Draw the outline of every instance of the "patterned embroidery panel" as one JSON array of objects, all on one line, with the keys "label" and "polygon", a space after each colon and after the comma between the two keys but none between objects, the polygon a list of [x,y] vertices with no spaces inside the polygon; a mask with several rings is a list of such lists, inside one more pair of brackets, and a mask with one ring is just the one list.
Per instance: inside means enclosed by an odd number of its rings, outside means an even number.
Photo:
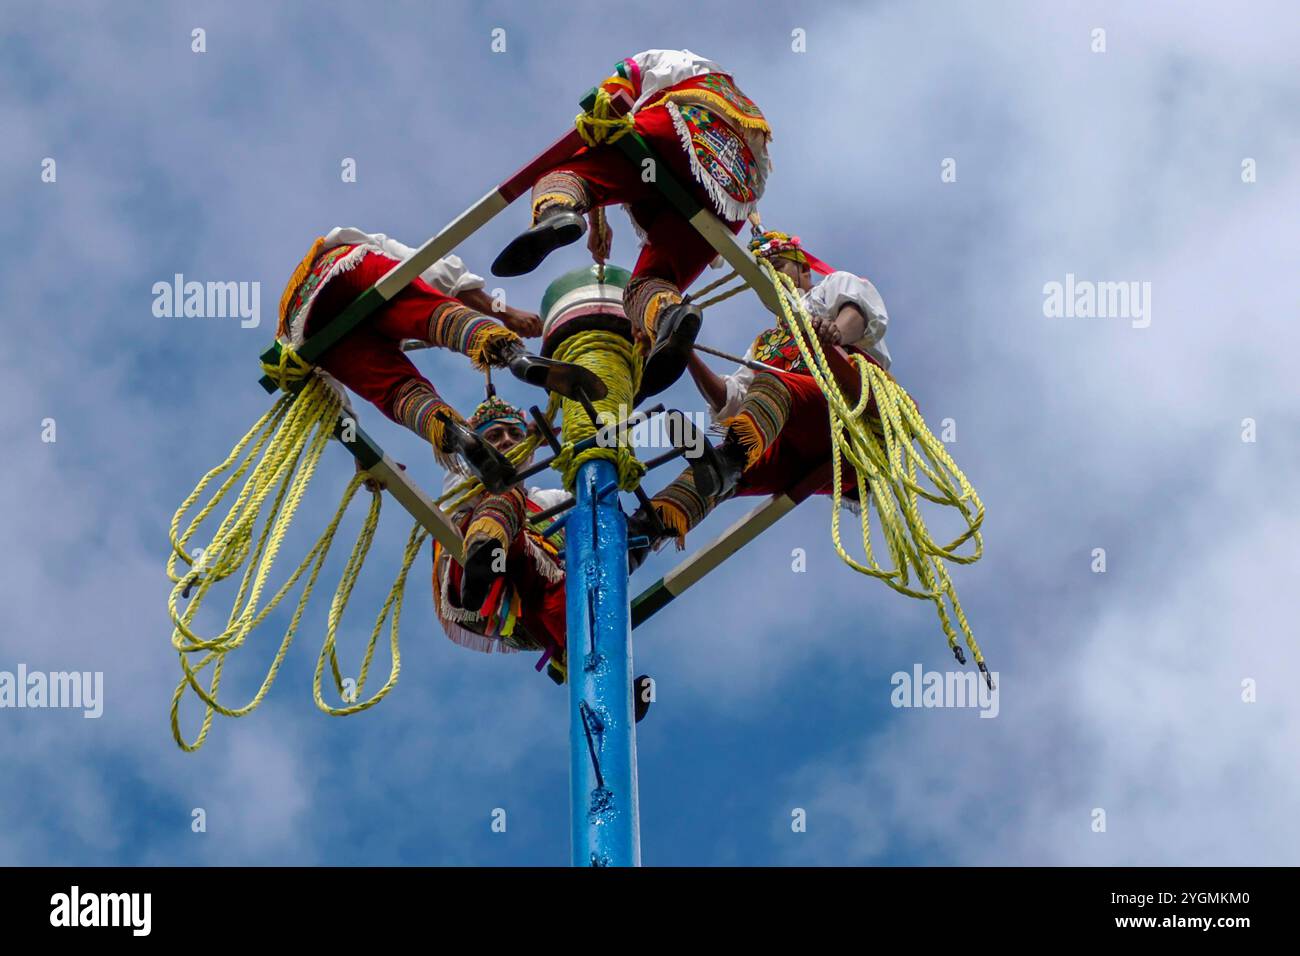
[{"label": "patterned embroidery panel", "polygon": [[738,89],[728,75],[717,73],[709,73],[701,78],[698,87],[714,93],[723,99],[739,118],[745,119],[754,124],[766,125],[765,118],[757,105]]},{"label": "patterned embroidery panel", "polygon": [[[565,533],[564,528],[547,538],[544,533],[561,517],[557,515],[538,523],[529,522],[525,533],[533,536],[540,548],[555,558],[557,564],[563,566],[565,551]],[[529,514],[536,514],[544,510],[530,499],[525,502]]]},{"label": "patterned embroidery panel", "polygon": [[316,290],[330,274],[336,263],[354,249],[355,245],[346,244],[331,248],[317,257],[308,275],[295,291],[289,311],[289,323],[291,327],[305,303],[309,302]]},{"label": "patterned embroidery panel", "polygon": [[758,361],[794,372],[809,372],[808,368],[792,336],[786,331],[778,327],[767,330],[759,334],[752,346],[754,358]]},{"label": "patterned embroidery panel", "polygon": [[753,185],[758,181],[756,163],[749,147],[731,126],[708,110],[696,104],[687,103],[678,105],[679,112],[689,132],[695,157],[700,165],[728,196],[738,203],[752,203],[759,197]]}]

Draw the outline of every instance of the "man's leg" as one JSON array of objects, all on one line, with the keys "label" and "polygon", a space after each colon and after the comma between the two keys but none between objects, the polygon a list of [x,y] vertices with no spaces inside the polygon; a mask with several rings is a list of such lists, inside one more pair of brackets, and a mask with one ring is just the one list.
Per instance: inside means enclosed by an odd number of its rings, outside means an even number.
[{"label": "man's leg", "polygon": [[[401,340],[412,339],[465,354],[478,369],[502,365],[501,353],[510,345],[521,341],[517,335],[493,319],[444,294],[417,277],[377,311],[367,324],[368,328],[392,342],[394,348],[400,349]],[[307,334],[326,323],[387,273],[398,262],[382,254],[369,253],[354,267],[331,277],[321,289],[312,307]]]},{"label": "man's leg", "polygon": [[[577,240],[586,231],[581,216],[596,207],[614,204],[629,204],[642,229],[648,229],[650,219],[660,211],[682,219],[663,197],[650,170],[644,170],[627,158],[616,144],[605,143],[585,149],[540,176],[533,187],[531,199],[531,228],[510,243],[492,266],[493,273],[504,277],[533,271],[552,250]],[[668,109],[661,105],[635,113],[635,132],[642,137],[669,171],[695,194],[698,201],[707,206],[711,201],[706,191],[694,180],[689,161]],[[698,265],[700,270],[712,257],[712,252]]]},{"label": "man's leg", "polygon": [[[457,452],[484,483],[498,488],[512,480],[513,470],[502,456],[463,426],[462,419],[417,371],[401,350],[401,342],[409,338],[462,353],[478,368],[507,366],[521,380],[569,395],[579,386],[595,398],[603,397],[603,387],[593,373],[578,366],[529,355],[517,334],[417,278],[382,306],[368,322],[351,332],[321,357],[319,364],[346,385],[431,442],[440,462],[447,466]],[[370,252],[355,267],[331,277],[318,293],[307,322],[307,336],[329,321],[391,269],[396,260]]]},{"label": "man's leg", "polygon": [[605,144],[586,150],[540,176],[532,190],[530,227],[509,243],[492,264],[492,274],[506,277],[526,274],[536,269],[551,251],[578,240],[586,230],[583,214],[595,208],[611,204],[633,202],[650,196],[651,185],[640,181],[633,166],[615,145]]},{"label": "man's leg", "polygon": [[341,342],[325,352],[318,360],[319,366],[362,398],[370,402],[391,420],[406,427],[431,443],[436,457],[443,467],[450,467],[453,462],[440,414],[458,421],[458,414],[390,339],[364,327],[351,333]]},{"label": "man's leg", "polygon": [[[683,293],[700,275],[718,253],[689,223],[672,209],[654,210],[654,216],[637,216],[646,232],[646,240],[624,294],[624,309],[629,320],[653,345],[645,364],[638,400],[659,393],[673,384],[685,370],[702,322],[702,313],[692,305],[683,303]],[[733,233],[740,230],[742,223],[730,223]]]},{"label": "man's leg", "polygon": [[[727,483],[734,484],[736,495],[762,495],[784,490],[831,454],[825,398],[811,376],[783,373],[761,372],[756,374],[738,414],[722,423],[728,428],[719,454],[735,472]],[[700,494],[692,470],[688,468],[651,500],[656,512],[682,548],[686,535],[703,521],[722,497]]]},{"label": "man's leg", "polygon": [[466,553],[461,589],[461,606],[466,610],[477,611],[481,608],[495,582],[507,572],[509,556],[518,539],[522,538],[523,522],[526,508],[524,490],[514,487],[501,494],[484,493],[476,503],[464,532]]},{"label": "man's leg", "polygon": [[[682,302],[682,294],[717,254],[680,213],[664,199],[653,177],[627,159],[615,145],[603,144],[585,151],[538,178],[532,194],[533,225],[509,244],[493,265],[493,274],[509,276],[533,271],[552,250],[577,240],[585,229],[581,215],[593,208],[614,203],[626,203],[647,239],[624,295],[625,311],[634,328],[644,332],[653,345],[644,366],[638,400],[667,389],[684,371],[703,317],[699,310]],[[635,127],[670,173],[691,189],[700,205],[713,209],[709,195],[693,176],[681,139],[667,107],[659,106],[636,113]],[[738,233],[744,223],[731,222],[732,231]]]}]

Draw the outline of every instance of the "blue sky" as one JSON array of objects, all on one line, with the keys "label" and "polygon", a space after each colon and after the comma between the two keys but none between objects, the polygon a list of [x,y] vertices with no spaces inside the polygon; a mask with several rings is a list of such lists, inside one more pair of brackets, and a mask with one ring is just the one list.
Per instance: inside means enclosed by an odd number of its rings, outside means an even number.
[{"label": "blue sky", "polygon": [[[171,743],[166,711],[179,671],[168,638],[167,525],[178,502],[267,406],[255,368],[286,276],[314,236],[342,223],[420,243],[571,123],[576,99],[620,57],[650,47],[688,47],[724,64],[773,121],[775,170],[761,208],[769,225],[798,233],[822,259],[872,278],[889,306],[894,370],[932,422],[955,419],[954,454],[986,502],[985,559],[953,577],[1002,689],[999,715],[890,707],[890,674],[950,664],[932,609],[851,572],[833,554],[826,501],[810,502],[636,636],[637,669],[657,676],[659,700],[639,735],[643,856],[647,864],[1236,864],[1300,862],[1300,706],[1290,684],[1300,662],[1290,601],[1296,575],[1296,275],[1300,95],[1293,64],[1300,26],[1285,4],[802,4],[661,4],[628,11],[598,4],[47,4],[0,3],[0,190],[13,237],[0,268],[6,347],[0,351],[0,434],[8,459],[0,509],[0,669],[104,671],[104,714],[0,709],[0,863],[556,864],[568,860],[565,694],[532,671],[531,658],[473,655],[443,638],[428,602],[427,562],[416,563],[404,614],[401,682],[386,702],[361,716],[333,720],[314,708],[309,685],[323,630],[324,588],[266,704],[247,719],[220,722],[196,756]],[[178,272],[193,280],[261,282],[263,323],[154,317],[152,286]],[[1151,283],[1151,322],[1044,316],[1043,286],[1066,278]],[[409,524],[391,504],[351,615],[353,660],[389,583]],[[704,339],[738,351],[767,323],[755,300],[743,296],[709,313]],[[426,447],[364,410],[363,421],[430,488],[440,481]],[[474,402],[481,383],[456,356],[424,354],[420,364],[461,408]],[[252,693],[279,637],[269,628],[230,665],[231,700]],[[517,206],[458,250],[480,273],[527,215]],[[343,452],[331,448],[305,513],[326,521],[351,470]],[[513,304],[536,304],[549,277],[583,262],[575,247],[529,278],[501,283]],[[614,259],[632,260],[632,230],[616,212]],[[702,531],[709,537],[749,506],[731,502]],[[666,553],[637,573],[635,591],[673,564]],[[682,408],[700,404],[685,381],[666,396]],[[358,182],[340,181],[342,158],[357,159]],[[794,807],[808,811],[807,833],[790,832]],[[808,551],[807,573],[791,572],[792,548]],[[206,29],[207,53],[190,52],[193,28]],[[207,833],[190,832],[194,807],[207,811]],[[496,807],[508,811],[507,833],[489,829]],[[45,157],[57,160],[57,182],[40,181]],[[1106,549],[1107,572],[1091,571],[1094,548]],[[45,418],[57,421],[57,442],[40,440]],[[507,52],[491,52],[496,27],[506,29]],[[957,181],[940,181],[944,159],[956,160]]]}]

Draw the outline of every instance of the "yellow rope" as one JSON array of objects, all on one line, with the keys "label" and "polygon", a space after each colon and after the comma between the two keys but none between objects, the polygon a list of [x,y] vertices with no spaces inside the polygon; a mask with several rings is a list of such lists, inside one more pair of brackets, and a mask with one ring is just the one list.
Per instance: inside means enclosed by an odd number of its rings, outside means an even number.
[{"label": "yellow rope", "polygon": [[[633,342],[615,332],[600,330],[577,332],[565,340],[555,352],[555,358],[588,368],[603,380],[607,387],[607,397],[593,403],[603,426],[619,422],[631,414],[642,373],[642,356]],[[630,447],[621,443],[613,447],[604,448],[599,445],[576,454],[572,451],[574,445],[595,434],[597,428],[577,401],[566,398],[563,402],[563,449],[553,466],[562,475],[564,487],[572,492],[580,466],[591,460],[603,459],[612,461],[616,467],[620,490],[631,491],[637,487],[645,473],[645,466],[635,456]]]},{"label": "yellow rope", "polygon": [[[793,281],[761,257],[757,260],[778,291],[784,324],[791,333],[808,368],[827,398],[832,436],[832,535],[837,553],[845,563],[861,573],[881,579],[897,591],[911,597],[933,601],[950,648],[958,649],[958,630],[978,665],[985,663],[943,562],[970,564],[981,557],[984,508],[972,486],[941,443],[929,429],[910,397],[885,371],[859,355],[849,355],[861,375],[862,393],[857,405],[849,405],[838,384]],[[840,534],[843,458],[854,467],[862,505],[859,512],[866,563],[855,560],[845,551]],[[919,510],[920,498],[958,510],[966,523],[966,530],[943,546],[934,541]],[[871,540],[870,507],[875,506],[892,566],[884,569],[876,560]],[[879,411],[881,432],[878,437],[863,416],[873,394]],[[968,541],[974,541],[972,553],[959,555],[955,551]],[[920,579],[920,586],[912,587],[909,568]],[[948,612],[949,605],[958,625],[954,628]],[[922,476],[935,490],[921,486]]]},{"label": "yellow rope", "polygon": [[712,297],[703,301],[693,300],[698,308],[702,310],[717,304],[743,292],[749,287],[747,282],[742,281],[739,284]]},{"label": "yellow rope", "polygon": [[613,143],[634,129],[634,120],[632,114],[618,116],[613,113],[611,96],[607,90],[599,89],[590,112],[578,114],[575,118],[575,126],[585,144],[591,148],[603,143]]},{"label": "yellow rope", "polygon": [[276,363],[261,362],[261,368],[283,392],[290,392],[313,372],[313,367],[299,356],[290,346],[284,343],[279,343],[279,354]]},{"label": "yellow rope", "polygon": [[693,300],[697,300],[702,296],[724,285],[740,274],[735,270],[729,271],[729,273],[697,290],[691,291],[691,296]]},{"label": "yellow rope", "polygon": [[[609,390],[606,398],[593,404],[605,424],[613,424],[630,415],[641,375],[641,356],[634,344],[616,333],[593,330],[576,333],[564,341],[554,352],[555,359],[580,364],[590,369],[604,380]],[[592,448],[575,456],[571,450],[574,445],[596,432],[580,403],[552,393],[543,417],[553,429],[557,414],[562,414],[565,423],[562,450],[552,467],[561,473],[565,487],[572,490],[578,468],[587,461],[602,457],[615,462],[621,490],[633,490],[646,471],[629,448]],[[449,513],[453,513],[482,492],[484,487],[476,478],[470,477],[451,488],[434,502]],[[517,466],[531,458],[542,441],[542,435],[534,433],[507,453],[506,458]]]},{"label": "yellow rope", "polygon": [[[224,462],[206,474],[173,516],[170,528],[171,551],[166,572],[174,584],[168,603],[173,626],[172,643],[179,655],[183,675],[172,699],[170,716],[174,740],[185,751],[195,751],[205,742],[215,713],[238,718],[251,712],[263,701],[282,665],[344,513],[366,476],[358,473],[348,485],[335,516],[291,576],[262,607],[258,606],[275,560],[338,419],[341,399],[319,376],[313,376],[296,396],[285,393],[235,446]],[[374,491],[368,514],[332,602],[326,636],[313,687],[318,707],[335,716],[354,713],[376,704],[395,684],[400,665],[397,636],[405,577],[427,533],[417,524],[411,534],[403,564],[374,629],[357,680],[357,689],[340,709],[325,705],[320,692],[321,671],[328,656],[340,695],[345,695],[334,642],[338,624],[374,535],[380,511],[381,492]],[[302,593],[267,674],[252,698],[241,707],[228,707],[217,700],[227,654],[243,644],[310,568]],[[244,573],[224,630],[206,639],[195,633],[194,621],[211,587],[244,567]],[[393,612],[392,635],[393,663],[388,682],[370,700],[355,703],[365,683],[378,634],[390,608]],[[248,477],[211,540],[194,560],[185,550],[193,535],[241,478]],[[204,702],[205,710],[199,733],[187,742],[179,725],[179,706],[188,686]],[[213,481],[234,468],[182,533],[182,520]],[[207,686],[200,685],[200,674],[212,664]],[[182,613],[177,605],[190,590],[194,591]],[[178,559],[192,566],[178,575]],[[254,529],[266,512],[260,534]]]}]

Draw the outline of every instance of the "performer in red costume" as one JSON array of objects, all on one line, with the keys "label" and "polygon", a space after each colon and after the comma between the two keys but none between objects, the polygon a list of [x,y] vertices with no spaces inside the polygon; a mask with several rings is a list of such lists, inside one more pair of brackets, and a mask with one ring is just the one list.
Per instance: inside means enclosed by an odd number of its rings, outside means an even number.
[{"label": "performer in red costume", "polygon": [[[621,133],[619,125],[609,121],[609,95],[624,89],[634,98],[632,127],[680,180],[692,186],[700,204],[713,209],[736,233],[762,196],[769,166],[766,147],[772,132],[762,113],[719,65],[687,50],[649,50],[620,61],[601,87],[593,112],[577,119],[590,146],[538,178],[532,193],[533,226],[507,245],[492,267],[495,274],[509,277],[533,271],[552,250],[577,240],[587,229],[582,216],[614,203],[624,204],[645,243],[625,291],[625,310],[638,332],[653,342],[642,378],[641,396],[652,395],[670,386],[684,371],[702,318],[697,308],[682,303],[682,294],[717,253],[663,197],[658,188],[610,142]],[[608,254],[608,229],[596,215],[589,245],[598,262]]]},{"label": "performer in red costume", "polygon": [[[486,653],[540,650],[544,653],[539,665],[559,684],[567,678],[566,631],[566,603],[563,530],[548,538],[543,533],[554,519],[534,525],[528,518],[557,506],[570,496],[561,489],[523,488],[516,486],[503,493],[483,492],[459,508],[453,517],[465,537],[466,557],[463,568],[434,542],[433,593],[436,613],[448,637],[457,644]],[[503,455],[526,438],[527,428],[523,412],[493,395],[479,405],[467,424]],[[633,683],[635,717],[639,723],[651,703],[643,691],[647,678],[642,674]],[[464,477],[449,473],[446,490],[450,489]]]},{"label": "performer in red costume", "polygon": [[[562,661],[565,638],[565,599],[562,531],[550,540],[527,522],[528,516],[550,509],[568,497],[564,490],[513,487],[502,493],[483,492],[460,507],[452,517],[464,535],[466,556],[464,569],[435,543],[434,598],[438,615],[450,640],[483,652],[535,649],[548,651]],[[503,455],[526,438],[527,427],[523,412],[494,395],[479,405],[467,425]],[[448,474],[446,491],[463,481],[464,475]]]},{"label": "performer in red costume", "polygon": [[[447,467],[458,453],[476,474],[495,484],[506,481],[512,473],[507,462],[472,431],[402,351],[406,339],[452,349],[466,355],[476,368],[507,367],[522,380],[568,394],[579,384],[591,394],[601,394],[599,379],[582,368],[528,354],[519,334],[537,335],[541,324],[537,315],[508,307],[500,312],[501,322],[481,312],[493,305],[482,289],[484,280],[468,271],[459,258],[450,255],[434,264],[317,359],[321,370],[379,408],[386,416],[429,440],[439,461]],[[414,250],[386,236],[340,226],[315,242],[288,282],[281,301],[277,336],[282,344],[295,349]]]},{"label": "performer in red costume", "polygon": [[[721,490],[702,494],[689,468],[651,500],[656,512],[681,547],[686,534],[728,496],[766,495],[784,491],[832,458],[827,399],[807,368],[789,331],[777,326],[760,333],[744,357],[775,368],[759,371],[741,365],[732,375],[718,376],[693,354],[688,362],[691,374],[710,407],[713,418],[727,430],[717,454],[722,461]],[[883,301],[872,283],[849,272],[834,271],[802,248],[798,238],[777,232],[764,232],[751,242],[751,251],[769,260],[796,283],[823,347],[839,345],[888,371],[891,360],[884,341],[888,318]],[[646,534],[655,548],[668,539],[653,537],[648,516],[640,511],[629,522],[629,537]],[[634,550],[633,563],[640,564],[649,548]],[[847,476],[843,490],[857,495],[852,476]],[[865,410],[870,422],[876,417],[874,399]],[[817,284],[811,282],[814,267],[826,277]],[[830,484],[820,493],[831,493]]]}]

